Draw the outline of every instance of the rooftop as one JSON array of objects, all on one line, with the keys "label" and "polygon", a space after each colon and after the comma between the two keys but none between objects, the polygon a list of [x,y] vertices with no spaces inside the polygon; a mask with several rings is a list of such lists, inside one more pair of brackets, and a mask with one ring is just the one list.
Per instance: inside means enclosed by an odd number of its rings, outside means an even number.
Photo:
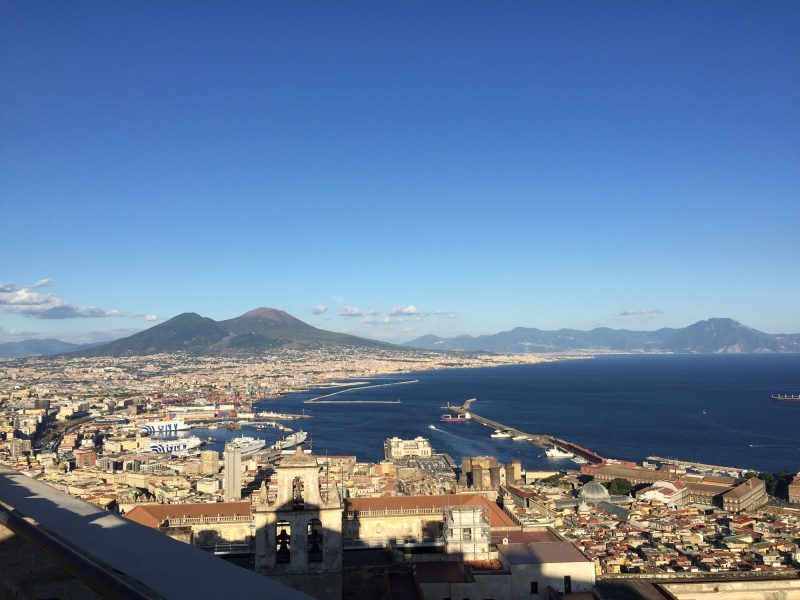
[{"label": "rooftop", "polygon": [[514,565],[531,564],[589,562],[588,558],[581,553],[575,546],[566,542],[540,542],[536,543],[501,545],[498,550],[508,563]]},{"label": "rooftop", "polygon": [[490,525],[491,528],[518,528],[517,524],[495,503],[490,501],[478,494],[450,494],[448,495],[413,496],[369,498],[348,498],[345,502],[345,512],[355,512],[401,510],[412,512],[416,510],[442,510],[448,506],[470,505],[477,506],[484,506],[488,508]]},{"label": "rooftop", "polygon": [[127,519],[152,528],[157,528],[165,521],[169,519],[192,518],[202,518],[248,516],[251,514],[250,503],[246,502],[232,502],[177,504],[148,504],[136,506],[125,515]]}]

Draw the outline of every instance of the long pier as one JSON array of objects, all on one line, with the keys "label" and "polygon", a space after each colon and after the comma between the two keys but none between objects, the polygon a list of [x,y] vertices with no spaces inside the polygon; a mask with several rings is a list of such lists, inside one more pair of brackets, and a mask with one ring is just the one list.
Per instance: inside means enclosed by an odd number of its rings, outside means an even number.
[{"label": "long pier", "polygon": [[418,383],[420,380],[407,380],[383,384],[378,384],[353,388],[349,388],[317,396],[313,398],[305,400],[303,404],[328,403],[339,403],[343,404],[352,403],[391,404],[396,404],[401,401],[385,401],[381,400],[361,401],[348,400],[344,401],[333,401],[324,399],[350,392],[389,387]]},{"label": "long pier", "polygon": [[468,414],[471,421],[475,421],[487,427],[497,430],[506,431],[514,437],[521,436],[526,436],[528,441],[533,445],[539,447],[545,447],[549,445],[559,446],[585,459],[590,463],[595,464],[603,463],[606,459],[595,452],[574,443],[546,434],[532,434],[502,423],[479,415],[469,410],[475,398],[466,401],[462,406],[449,406],[445,407],[461,416]]}]

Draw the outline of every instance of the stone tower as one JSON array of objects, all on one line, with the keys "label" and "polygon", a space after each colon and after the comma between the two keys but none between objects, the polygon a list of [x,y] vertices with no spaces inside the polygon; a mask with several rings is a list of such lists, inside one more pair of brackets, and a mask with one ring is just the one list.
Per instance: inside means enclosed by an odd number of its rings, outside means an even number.
[{"label": "stone tower", "polygon": [[256,530],[256,571],[268,576],[319,599],[340,599],[342,595],[342,504],[335,485],[321,490],[319,478],[320,469],[315,456],[305,453],[298,447],[295,454],[284,457],[276,468],[277,480],[277,498],[270,504],[266,493],[257,493],[253,507]]}]

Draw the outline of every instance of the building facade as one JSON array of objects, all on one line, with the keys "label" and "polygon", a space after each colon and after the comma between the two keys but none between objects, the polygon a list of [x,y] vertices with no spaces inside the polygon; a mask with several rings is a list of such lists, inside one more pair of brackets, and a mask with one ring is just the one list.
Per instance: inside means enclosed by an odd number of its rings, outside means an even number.
[{"label": "building facade", "polygon": [[225,501],[233,501],[241,499],[241,449],[233,444],[226,444],[224,455],[224,479],[223,484]]},{"label": "building facade", "polygon": [[428,439],[419,436],[411,440],[404,440],[397,437],[390,438],[384,441],[385,459],[396,459],[415,456],[419,457],[430,458],[434,452]]},{"label": "building facade", "polygon": [[277,482],[277,496],[271,500],[264,485],[253,497],[253,512],[257,532],[255,548],[255,570],[318,599],[338,599],[342,597],[342,574],[343,554],[342,531],[342,505],[336,485],[321,489],[319,478],[320,470],[316,456],[305,454],[299,446],[295,454],[282,459],[276,468]]}]

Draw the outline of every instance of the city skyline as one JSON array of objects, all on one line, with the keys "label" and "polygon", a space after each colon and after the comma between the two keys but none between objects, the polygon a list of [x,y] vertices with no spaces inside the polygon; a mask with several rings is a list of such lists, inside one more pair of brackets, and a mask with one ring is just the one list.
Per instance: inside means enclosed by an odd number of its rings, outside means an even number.
[{"label": "city skyline", "polygon": [[236,11],[212,4],[178,3],[165,6],[7,3],[1,9],[3,93],[0,97],[0,201],[4,207],[0,288],[0,342],[44,336],[79,342],[123,336],[187,311],[222,320],[263,305],[279,308],[316,327],[398,343],[428,333],[445,335],[493,333],[519,326],[558,329],[682,327],[709,317],[729,317],[768,333],[800,333],[798,253],[791,241],[800,220],[800,117],[800,47],[796,40],[797,4],[680,3],[667,6],[508,4],[503,9],[452,4],[238,5]]}]

